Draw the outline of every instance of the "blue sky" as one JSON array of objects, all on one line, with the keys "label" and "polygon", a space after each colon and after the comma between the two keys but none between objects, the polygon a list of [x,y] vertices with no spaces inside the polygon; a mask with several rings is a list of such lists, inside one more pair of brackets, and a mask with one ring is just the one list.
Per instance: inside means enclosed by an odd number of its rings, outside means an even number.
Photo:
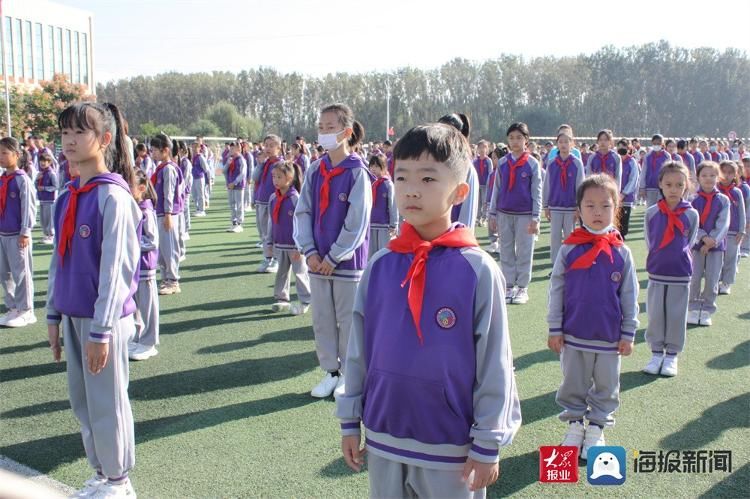
[{"label": "blue sky", "polygon": [[94,12],[95,69],[98,82],[143,74],[150,75],[173,70],[184,72],[226,70],[234,72],[260,66],[272,66],[284,72],[295,71],[316,76],[332,71],[360,72],[391,69],[409,65],[424,68],[436,67],[456,56],[478,61],[511,52],[529,57],[548,55],[561,56],[595,52],[603,45],[630,46],[664,39],[677,46],[688,47],[708,46],[720,49],[735,47],[750,53],[750,2],[746,0],[726,0],[694,10],[687,1],[630,0],[625,2],[580,1],[568,2],[543,0],[535,2],[492,0],[427,0],[246,0],[53,0],[65,4]]}]

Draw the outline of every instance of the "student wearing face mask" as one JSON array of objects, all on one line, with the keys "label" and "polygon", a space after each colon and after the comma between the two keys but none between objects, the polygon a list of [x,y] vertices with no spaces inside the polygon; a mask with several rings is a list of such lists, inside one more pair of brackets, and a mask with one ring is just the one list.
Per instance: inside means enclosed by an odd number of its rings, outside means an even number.
[{"label": "student wearing face mask", "polygon": [[627,139],[621,139],[617,144],[617,153],[621,159],[621,172],[622,170],[620,197],[619,224],[619,230],[624,240],[629,232],[629,223],[631,210],[636,200],[638,188],[639,172],[638,163],[636,159],[630,155]]},{"label": "student wearing face mask", "polygon": [[660,198],[660,194],[658,180],[660,170],[664,163],[671,160],[671,156],[663,150],[663,135],[657,134],[652,137],[652,146],[651,150],[645,157],[643,161],[643,166],[640,177],[640,196],[645,199],[649,207],[657,203]]}]

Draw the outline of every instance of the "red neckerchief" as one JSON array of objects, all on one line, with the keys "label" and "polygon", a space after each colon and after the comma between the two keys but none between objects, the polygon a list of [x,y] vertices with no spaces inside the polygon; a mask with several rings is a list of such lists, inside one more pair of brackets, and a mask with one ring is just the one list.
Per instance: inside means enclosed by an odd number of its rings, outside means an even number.
[{"label": "red neckerchief", "polygon": [[484,175],[486,167],[486,156],[484,159],[480,157],[478,159],[479,173],[480,179],[485,177],[484,176]]},{"label": "red neckerchief", "polygon": [[228,172],[230,176],[234,174],[235,168],[235,163],[238,158],[236,157],[235,157],[231,159],[228,169]]},{"label": "red neckerchief", "polygon": [[600,173],[609,174],[607,171],[607,157],[609,156],[609,152],[608,150],[605,154],[597,153],[597,157],[598,157],[601,163]]},{"label": "red neckerchief", "polygon": [[601,252],[605,252],[610,257],[610,261],[613,262],[612,247],[619,247],[624,245],[622,237],[618,231],[614,230],[602,235],[594,234],[583,228],[578,228],[563,242],[566,244],[577,245],[590,243],[594,246],[585,253],[577,258],[569,268],[568,270],[588,269],[592,266]]},{"label": "red neckerchief", "polygon": [[661,212],[667,216],[667,226],[658,249],[662,249],[673,241],[676,227],[680,232],[684,231],[684,225],[682,221],[679,217],[689,208],[689,206],[677,207],[674,211],[669,208],[665,199],[661,199],[657,204]]},{"label": "red neckerchief", "polygon": [[8,187],[15,174],[11,174],[6,172],[2,174],[2,183],[0,186],[0,217],[4,216],[7,198],[7,193]]},{"label": "red neckerchief", "polygon": [[662,154],[663,156],[664,151],[659,151],[655,153],[654,153],[650,159],[652,159],[651,168],[652,170],[656,167],[657,161]]},{"label": "red neckerchief", "polygon": [[559,165],[560,169],[560,173],[561,181],[563,188],[566,188],[567,184],[567,169],[573,159],[570,154],[564,161],[560,159],[559,155],[555,157],[555,163]]},{"label": "red neckerchief", "polygon": [[344,173],[346,169],[343,167],[338,167],[330,169],[329,168],[325,157],[320,160],[319,171],[322,178],[322,182],[319,193],[319,220],[322,220],[322,217],[329,205],[329,197],[330,183],[333,177],[335,177]]},{"label": "red neckerchief", "polygon": [[687,166],[689,165],[689,161],[688,159],[689,153],[678,153],[678,155],[682,158],[683,162],[683,164]]},{"label": "red neckerchief", "polygon": [[69,199],[63,219],[63,225],[59,239],[58,254],[60,258],[60,265],[63,265],[66,251],[72,247],[72,239],[75,231],[78,195],[90,191],[100,184],[95,181],[88,183],[77,190],[72,183],[68,184],[68,189],[70,193]]},{"label": "red neckerchief", "polygon": [[401,232],[399,236],[388,243],[388,248],[395,253],[413,253],[414,257],[406,276],[402,282],[401,287],[409,283],[408,296],[409,307],[416,329],[420,344],[424,343],[420,322],[426,278],[426,264],[429,253],[433,248],[441,246],[458,248],[469,247],[477,247],[478,244],[471,230],[464,227],[457,228],[448,231],[432,241],[424,241],[410,223],[404,222],[401,226]]},{"label": "red neckerchief", "polygon": [[43,188],[44,177],[45,173],[49,171],[49,168],[45,168],[40,170],[37,181],[38,190]]},{"label": "red neckerchief", "polygon": [[508,186],[507,190],[510,191],[514,186],[515,182],[516,170],[526,164],[528,159],[529,155],[528,151],[525,151],[519,158],[515,164],[513,161],[512,155],[509,155],[507,160],[509,167],[509,179]]},{"label": "red neckerchief", "polygon": [[152,175],[150,180],[153,186],[155,186],[158,180],[158,175],[165,167],[169,165],[170,162],[161,162],[158,166],[155,171]]},{"label": "red neckerchief", "polygon": [[276,199],[276,203],[273,210],[272,216],[274,224],[278,224],[279,220],[279,216],[283,202],[287,197],[288,199],[291,189],[290,187],[285,194],[282,195],[279,189],[275,190]]},{"label": "red neckerchief", "polygon": [[377,191],[380,185],[385,182],[385,180],[389,177],[383,176],[375,180],[372,185],[372,195],[373,205],[375,204],[376,194],[377,196]]},{"label": "red neckerchief", "polygon": [[276,163],[270,163],[274,160],[279,159],[270,157],[264,161],[263,168],[260,179],[256,186],[256,191],[258,191],[261,185],[263,185],[267,176],[267,174],[271,165]]},{"label": "red neckerchief", "polygon": [[728,184],[730,185],[725,186],[720,183],[717,186],[720,192],[721,192],[727,196],[732,203],[732,204],[737,205],[737,203],[736,199],[732,196],[731,192],[734,187],[735,189],[735,185],[734,183]]},{"label": "red neckerchief", "polygon": [[702,189],[699,189],[697,194],[705,200],[707,201],[700,215],[700,221],[701,225],[705,223],[709,215],[711,210],[712,202],[717,191],[713,191],[709,193],[705,193]]}]

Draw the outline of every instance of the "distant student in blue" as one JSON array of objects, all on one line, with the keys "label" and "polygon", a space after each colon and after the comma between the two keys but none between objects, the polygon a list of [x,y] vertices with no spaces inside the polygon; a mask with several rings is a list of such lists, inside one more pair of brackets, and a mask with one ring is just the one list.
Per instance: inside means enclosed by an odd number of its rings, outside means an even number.
[{"label": "distant student in blue", "polygon": [[481,139],[477,145],[477,156],[473,162],[473,166],[477,174],[479,185],[479,195],[478,212],[477,217],[479,227],[483,226],[487,218],[486,205],[484,201],[487,196],[487,189],[489,178],[493,171],[493,165],[491,160],[488,156],[489,150],[489,142]]},{"label": "distant student in blue", "polygon": [[620,139],[617,144],[617,153],[621,160],[621,164],[620,209],[618,216],[619,222],[619,230],[624,240],[629,232],[629,226],[631,211],[636,202],[638,195],[638,185],[640,169],[637,160],[630,153],[630,147],[627,139]]},{"label": "distant student in blue", "polygon": [[568,430],[561,445],[581,447],[581,458],[586,460],[590,447],[605,445],[603,429],[615,424],[613,414],[619,406],[620,372],[621,356],[631,354],[638,322],[638,282],[634,260],[616,228],[616,215],[619,201],[619,190],[612,176],[597,174],[587,178],[580,186],[577,195],[582,227],[575,230],[565,241],[555,262],[549,287],[548,323],[549,327],[548,347],[560,355],[563,379],[556,396],[556,401],[564,410],[559,416],[562,421],[568,423]]},{"label": "distant student in blue", "polygon": [[228,190],[228,195],[231,223],[226,232],[238,233],[243,231],[244,217],[244,192],[247,173],[247,164],[241,152],[241,144],[238,142],[231,142],[230,145],[229,153],[224,163],[224,173],[226,186]]},{"label": "distant student in blue", "polygon": [[36,194],[40,209],[40,219],[43,235],[42,243],[47,244],[53,244],[54,237],[53,214],[53,208],[54,202],[57,196],[58,184],[58,176],[53,167],[53,157],[45,152],[41,152],[38,157],[39,169],[36,180]]},{"label": "distant student in blue", "polygon": [[586,172],[587,176],[604,173],[613,177],[618,188],[621,188],[622,166],[620,157],[613,149],[613,134],[611,130],[607,129],[603,129],[598,132],[597,137],[597,149],[596,153],[589,156],[586,166]]},{"label": "distant student in blue", "polygon": [[648,253],[646,265],[649,277],[647,306],[648,320],[646,339],[652,351],[652,358],[643,370],[648,374],[660,374],[666,376],[674,376],[678,373],[677,360],[685,345],[690,281],[693,270],[691,249],[695,242],[699,224],[699,214],[684,197],[690,189],[690,171],[681,162],[668,162],[663,165],[658,176],[662,199],[647,209],[644,222],[644,232]]},{"label": "distant student in blue", "polygon": [[397,235],[399,216],[395,198],[394,185],[388,173],[385,155],[375,155],[370,158],[369,169],[374,177],[372,188],[372,207],[370,223],[370,235],[368,256],[370,258],[381,249],[387,246],[388,242]]},{"label": "distant student in blue", "polygon": [[735,281],[738,268],[739,249],[744,237],[746,237],[746,213],[745,198],[742,191],[738,185],[738,170],[735,161],[725,160],[720,164],[721,180],[717,186],[720,192],[730,200],[730,223],[727,235],[727,241],[719,283],[718,294],[727,295],[731,293],[731,287]]},{"label": "distant student in blue", "polygon": [[492,258],[480,249],[470,229],[451,221],[451,210],[468,196],[467,169],[472,168],[469,142],[455,129],[442,123],[414,127],[399,140],[394,150],[396,194],[399,211],[405,219],[400,235],[372,258],[357,290],[346,364],[347,380],[345,392],[337,398],[336,414],[341,420],[343,456],[348,466],[358,472],[364,461],[361,431],[363,425],[371,497],[430,497],[475,498],[486,496],[486,488],[498,479],[500,449],[510,444],[521,423],[520,405],[515,382],[505,303],[503,278]]},{"label": "distant student in blue", "polygon": [[643,160],[639,183],[639,188],[640,196],[646,200],[647,206],[652,206],[658,201],[660,196],[658,182],[659,172],[663,164],[671,160],[671,156],[667,152],[663,150],[663,136],[659,134],[655,134],[652,138],[652,147]]}]

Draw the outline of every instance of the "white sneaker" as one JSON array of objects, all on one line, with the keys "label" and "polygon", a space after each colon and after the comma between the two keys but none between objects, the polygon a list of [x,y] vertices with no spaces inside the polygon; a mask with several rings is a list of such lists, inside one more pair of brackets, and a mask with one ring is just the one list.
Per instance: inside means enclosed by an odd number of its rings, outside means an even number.
[{"label": "white sneaker", "polygon": [[183,241],[187,241],[190,240],[190,236],[188,232],[186,232],[181,235]]},{"label": "white sneaker", "polygon": [[28,310],[23,314],[23,318],[25,319],[27,325],[33,324],[37,322],[37,319],[35,315],[33,310]]},{"label": "white sneaker", "polygon": [[226,229],[226,233],[227,232],[231,233],[236,231],[235,230],[236,225],[234,224],[230,226]]},{"label": "white sneaker", "polygon": [[157,350],[154,345],[149,347],[143,345],[139,345],[134,351],[128,353],[131,360],[140,361],[146,360],[159,354]]},{"label": "white sneaker", "polygon": [[256,249],[257,248],[262,248],[263,246],[263,245],[262,241],[260,241],[255,244]]},{"label": "white sneaker", "polygon": [[121,484],[112,484],[108,482],[98,487],[94,493],[90,497],[93,499],[119,499],[117,498],[138,499],[130,481],[128,480]]},{"label": "white sneaker", "polygon": [[185,261],[186,259],[186,255],[181,255],[178,259],[179,262],[181,263]]},{"label": "white sneaker", "polygon": [[651,359],[646,366],[641,370],[645,373],[653,375],[659,374],[660,370],[662,367],[662,363],[664,359],[663,355],[658,353],[653,353]]},{"label": "white sneaker", "polygon": [[272,260],[268,259],[264,259],[257,268],[255,272],[261,273],[265,273],[270,265]]},{"label": "white sneaker", "polygon": [[691,310],[688,312],[687,319],[687,324],[695,325],[699,325],[700,323],[700,311],[698,310]]},{"label": "white sneaker", "polygon": [[81,499],[90,497],[101,486],[107,483],[106,477],[100,477],[96,474],[84,482],[84,487],[79,490],[70,497],[73,498],[81,498]]},{"label": "white sneaker", "polygon": [[345,394],[345,377],[344,375],[340,375],[334,391],[334,398],[337,398]]},{"label": "white sneaker", "polygon": [[514,295],[514,288],[510,287],[511,288],[506,288],[506,294],[505,299],[506,297],[506,303],[508,304],[512,303]]},{"label": "white sneaker", "polygon": [[206,217],[206,215],[205,211],[199,211],[201,212],[197,212],[192,216],[197,217]]},{"label": "white sneaker", "polygon": [[313,388],[311,392],[311,396],[317,398],[327,398],[333,393],[336,388],[338,384],[339,378],[338,376],[334,376],[330,373],[326,373],[323,379]]},{"label": "white sneaker", "polygon": [[560,446],[571,446],[579,448],[583,445],[585,433],[585,428],[583,422],[578,421],[576,422],[572,422],[568,424],[568,429]]},{"label": "white sneaker", "polygon": [[678,371],[678,360],[677,356],[673,355],[665,356],[664,361],[661,368],[661,372],[660,372],[662,376],[672,377],[677,375]]},{"label": "white sneaker", "polygon": [[718,294],[721,295],[730,295],[731,293],[731,286],[722,282],[719,285]]},{"label": "white sneaker", "polygon": [[585,434],[581,456],[583,460],[587,460],[587,455],[589,448],[596,446],[605,446],[605,441],[602,429],[595,425],[589,424],[586,429]]},{"label": "white sneaker", "polygon": [[4,325],[7,327],[13,328],[22,327],[28,325],[24,317],[25,313],[18,310],[12,310],[8,315]]},{"label": "white sneaker", "polygon": [[707,311],[701,311],[700,314],[700,325],[707,326],[711,326],[712,324],[712,320],[711,315],[712,314]]},{"label": "white sneaker", "polygon": [[265,271],[267,273],[277,273],[278,269],[278,261],[274,259],[272,259],[267,267]]},{"label": "white sneaker", "polygon": [[290,312],[293,315],[302,315],[306,313],[309,309],[310,305],[305,303],[296,303],[291,305]]},{"label": "white sneaker", "polygon": [[744,252],[744,251],[740,253],[740,257],[742,258],[746,258],[750,257],[750,252]]},{"label": "white sneaker", "polygon": [[517,293],[513,296],[512,301],[513,304],[524,304],[528,303],[529,299],[528,290],[527,288],[518,288]]},{"label": "white sneaker", "polygon": [[283,301],[278,301],[272,305],[272,310],[275,312],[279,312],[283,310],[289,309],[291,306],[289,302]]},{"label": "white sneaker", "polygon": [[492,243],[488,245],[487,250],[488,253],[493,254],[497,254],[499,251],[499,245],[497,241],[493,241]]},{"label": "white sneaker", "polygon": [[240,233],[244,231],[243,226],[239,224],[235,226],[233,232],[236,233]]},{"label": "white sneaker", "polygon": [[9,318],[13,317],[18,314],[17,313],[17,309],[11,309],[2,316],[0,316],[0,326],[5,326]]}]

